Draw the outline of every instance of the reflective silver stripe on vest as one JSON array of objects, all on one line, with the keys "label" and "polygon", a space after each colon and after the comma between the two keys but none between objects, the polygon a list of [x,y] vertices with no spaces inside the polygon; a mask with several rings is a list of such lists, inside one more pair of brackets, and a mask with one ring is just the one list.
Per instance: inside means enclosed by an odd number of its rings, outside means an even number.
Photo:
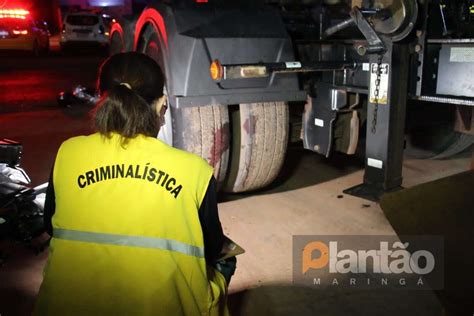
[{"label": "reflective silver stripe on vest", "polygon": [[173,251],[197,257],[204,257],[204,248],[190,245],[177,241],[168,239],[136,236],[132,236],[111,234],[88,232],[72,230],[58,229],[54,229],[52,237],[60,239],[101,244],[120,245],[133,247],[150,248]]}]

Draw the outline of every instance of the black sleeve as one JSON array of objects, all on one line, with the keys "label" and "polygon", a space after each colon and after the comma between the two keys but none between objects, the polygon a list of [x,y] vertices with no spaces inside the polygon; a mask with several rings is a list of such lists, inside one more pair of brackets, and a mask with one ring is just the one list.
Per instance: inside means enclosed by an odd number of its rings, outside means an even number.
[{"label": "black sleeve", "polygon": [[206,193],[199,210],[199,217],[203,233],[205,249],[205,256],[207,264],[213,265],[221,252],[224,238],[222,227],[219,219],[217,201],[217,184],[215,179],[213,176],[209,183]]},{"label": "black sleeve", "polygon": [[51,236],[52,236],[52,218],[55,212],[55,195],[53,182],[52,171],[51,173],[46,193],[46,196],[44,208],[44,226],[47,233]]}]

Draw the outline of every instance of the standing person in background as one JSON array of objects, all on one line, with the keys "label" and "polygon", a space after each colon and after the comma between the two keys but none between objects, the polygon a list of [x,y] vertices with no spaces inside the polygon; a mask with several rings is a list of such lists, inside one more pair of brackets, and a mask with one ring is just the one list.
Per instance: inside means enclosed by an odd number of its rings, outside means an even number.
[{"label": "standing person in background", "polygon": [[94,110],[96,134],[71,138],[62,144],[57,155],[48,190],[45,208],[45,222],[52,237],[49,257],[34,312],[40,315],[227,315],[226,299],[227,283],[223,275],[214,268],[223,243],[223,234],[217,211],[216,184],[211,167],[200,157],[168,146],[156,138],[166,110],[166,98],[163,94],[164,77],[160,68],[151,58],[139,53],[122,53],[110,57],[101,67],[98,82],[101,99]]}]

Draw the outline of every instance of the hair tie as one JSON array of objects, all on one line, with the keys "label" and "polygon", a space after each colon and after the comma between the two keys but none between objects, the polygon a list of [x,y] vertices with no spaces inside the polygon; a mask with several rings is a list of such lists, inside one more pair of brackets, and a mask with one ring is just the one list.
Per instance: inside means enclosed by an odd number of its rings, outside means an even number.
[{"label": "hair tie", "polygon": [[131,85],[125,82],[121,82],[120,85],[122,85],[126,87],[131,90],[132,90],[132,89]]}]

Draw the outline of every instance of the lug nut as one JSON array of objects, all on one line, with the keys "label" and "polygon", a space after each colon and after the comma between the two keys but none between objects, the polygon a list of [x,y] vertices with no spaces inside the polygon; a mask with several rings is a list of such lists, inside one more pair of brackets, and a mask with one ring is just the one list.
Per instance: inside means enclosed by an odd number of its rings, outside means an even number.
[{"label": "lug nut", "polygon": [[358,45],[356,49],[358,54],[361,56],[364,56],[366,54],[367,50],[368,49],[364,46],[362,45]]}]

